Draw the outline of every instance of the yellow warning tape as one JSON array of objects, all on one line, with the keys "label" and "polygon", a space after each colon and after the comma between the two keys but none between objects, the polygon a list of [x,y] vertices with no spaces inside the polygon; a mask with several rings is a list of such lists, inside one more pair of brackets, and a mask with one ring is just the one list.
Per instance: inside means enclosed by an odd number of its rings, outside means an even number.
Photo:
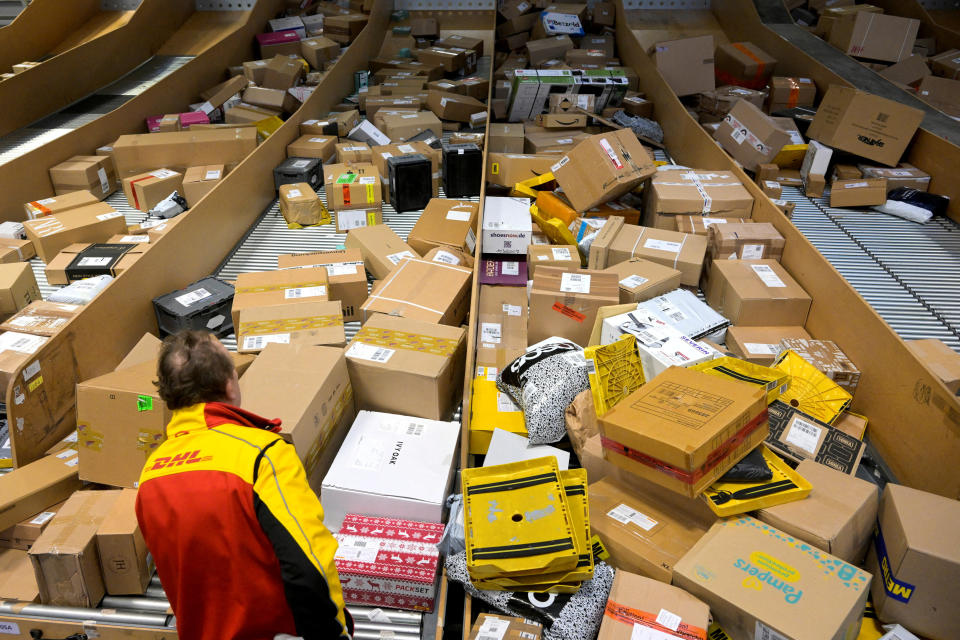
[{"label": "yellow warning tape", "polygon": [[254,321],[240,324],[239,333],[243,335],[262,335],[278,333],[298,331],[328,327],[343,326],[343,319],[341,315],[331,315],[327,316],[317,316],[297,318]]},{"label": "yellow warning tape", "polygon": [[330,440],[333,435],[335,426],[340,422],[348,406],[353,406],[353,394],[352,387],[348,382],[345,389],[338,398],[333,409],[328,415],[321,428],[320,434],[312,444],[304,460],[304,467],[308,476],[317,468],[321,454],[325,451]]},{"label": "yellow warning tape", "polygon": [[458,342],[454,340],[388,329],[377,328],[366,326],[356,333],[356,340],[368,344],[372,344],[389,348],[421,352],[447,357],[452,355],[456,350]]},{"label": "yellow warning tape", "polygon": [[240,294],[268,292],[273,291],[283,291],[289,289],[310,287],[317,286],[327,286],[328,280],[314,280],[291,284],[263,285],[264,286],[245,287],[236,289],[236,293]]},{"label": "yellow warning tape", "polygon": [[38,376],[28,384],[28,392],[32,392],[38,388],[39,386],[43,384],[43,376]]}]

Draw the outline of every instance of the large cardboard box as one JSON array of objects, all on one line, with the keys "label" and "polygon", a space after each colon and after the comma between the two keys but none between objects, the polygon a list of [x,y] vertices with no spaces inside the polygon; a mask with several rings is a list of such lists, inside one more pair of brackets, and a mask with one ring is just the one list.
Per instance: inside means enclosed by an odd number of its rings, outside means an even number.
[{"label": "large cardboard box", "polygon": [[[33,602],[39,599],[39,592],[35,575],[28,553],[22,550],[10,549],[0,549],[0,599],[27,602]],[[1,621],[0,628],[10,629],[12,634],[14,628],[19,629],[18,625],[14,627],[17,623]]]},{"label": "large cardboard box", "polygon": [[871,575],[750,517],[740,517],[719,521],[675,567],[674,583],[708,604],[715,619],[731,637],[763,640],[783,637],[795,640],[843,640],[857,637],[871,579]]},{"label": "large cardboard box", "polygon": [[350,343],[345,354],[358,408],[439,420],[450,418],[459,401],[462,385],[466,346],[465,329],[413,319],[374,314],[366,322]]},{"label": "large cardboard box", "polygon": [[525,352],[527,346],[532,343],[527,338],[528,317],[529,313],[527,292],[525,287],[484,285],[480,287],[477,311],[480,331],[477,344],[476,365],[501,370]]},{"label": "large cardboard box", "polygon": [[80,489],[81,484],[77,474],[77,452],[73,449],[65,449],[56,454],[43,457],[0,476],[0,531],[6,530],[56,504],[65,500],[74,492]]},{"label": "large cardboard box", "polygon": [[911,56],[920,24],[920,20],[900,17],[895,15],[860,11],[843,17],[832,27],[829,38],[829,43],[849,55],[874,60],[897,62]]},{"label": "large cardboard box", "polygon": [[574,269],[569,270],[542,266],[535,274],[530,295],[530,307],[528,329],[528,340],[532,344],[553,336],[563,337],[583,347],[588,346],[591,331],[599,308],[619,303],[618,277],[612,273]]},{"label": "large cardboard box", "polygon": [[476,247],[476,235],[475,230],[479,208],[476,202],[435,198],[430,200],[423,212],[408,235],[407,244],[422,256],[434,248],[444,246],[456,247],[471,255]]},{"label": "large cardboard box", "polygon": [[280,418],[282,422],[280,433],[286,441],[292,444],[304,466],[311,488],[319,490],[321,481],[329,468],[356,414],[352,389],[342,348],[289,344],[270,344],[260,353],[240,380],[244,408],[262,416]]},{"label": "large cardboard box", "polygon": [[652,158],[630,129],[623,129],[613,132],[595,135],[581,142],[551,168],[555,177],[574,209],[582,211],[616,198],[631,190],[656,172]]},{"label": "large cardboard box", "polygon": [[780,340],[787,338],[810,339],[810,335],[806,332],[802,326],[744,326],[740,325],[728,327],[726,337],[726,347],[734,355],[749,362],[765,366],[771,366],[780,352]]},{"label": "large cardboard box", "polygon": [[360,411],[322,483],[321,500],[324,511],[324,524],[330,529],[338,529],[347,513],[430,522],[442,522],[446,499],[454,473],[456,448],[460,433],[459,424],[377,412]]},{"label": "large cardboard box", "polygon": [[755,326],[781,325],[786,326],[801,326],[805,324],[812,299],[775,259],[757,260],[720,260],[712,263],[706,298],[709,304],[736,325]]},{"label": "large cardboard box", "polygon": [[925,363],[937,377],[941,379],[950,391],[955,394],[960,393],[960,355],[938,339],[906,340],[907,345],[921,361]]},{"label": "large cardboard box", "polygon": [[870,590],[878,619],[887,622],[898,622],[919,635],[937,640],[946,640],[955,637],[960,624],[960,610],[956,605],[956,586],[960,581],[960,502],[893,483],[887,485],[881,498],[874,542],[868,554],[866,568],[876,576]]},{"label": "large cardboard box", "polygon": [[554,154],[499,153],[491,151],[487,155],[487,180],[492,184],[508,187],[512,187],[517,183],[533,178],[550,171],[558,157]]},{"label": "large cardboard box", "polygon": [[751,42],[738,42],[734,43],[723,43],[718,46],[715,55],[715,73],[720,84],[741,86],[756,90],[765,88],[777,64],[777,60]]},{"label": "large cardboard box", "polygon": [[834,85],[828,89],[807,132],[808,137],[831,147],[855,154],[889,166],[896,166],[923,118],[923,112],[888,99],[858,91],[851,88]]},{"label": "large cardboard box", "polygon": [[239,312],[245,308],[284,305],[299,302],[325,301],[330,299],[328,272],[322,265],[297,269],[281,269],[272,271],[240,273],[237,277],[231,311],[234,328],[239,327]]},{"label": "large cardboard box", "polygon": [[766,393],[762,388],[680,367],[671,367],[620,402],[599,419],[604,448],[604,457],[613,464],[683,495],[694,498],[768,436]]},{"label": "large cardboard box", "polygon": [[771,118],[751,103],[741,99],[736,102],[719,126],[713,136],[728,153],[748,170],[755,171],[758,165],[771,162],[784,146],[791,143],[791,136],[777,125]]},{"label": "large cardboard box", "polygon": [[27,239],[32,242],[40,259],[47,263],[67,245],[82,242],[103,242],[113,235],[126,233],[127,227],[123,214],[116,211],[106,203],[99,203],[34,220],[28,220],[23,223]]},{"label": "large cardboard box", "polygon": [[602,270],[617,275],[619,281],[620,297],[620,304],[639,302],[650,299],[668,292],[680,287],[682,274],[678,270],[640,258],[632,258]]},{"label": "large cardboard box", "polygon": [[754,198],[731,171],[657,171],[645,192],[647,199],[645,225],[674,231],[678,230],[676,217],[683,215],[694,215],[718,218],[751,218]]},{"label": "large cardboard box", "polygon": [[41,296],[33,270],[29,263],[14,263],[0,264],[0,318],[4,319],[20,311],[35,301],[41,300]]},{"label": "large cardboard box", "polygon": [[790,535],[807,542],[851,564],[859,564],[864,557],[875,526],[879,497],[878,489],[875,485],[831,468],[812,460],[804,460],[796,468],[797,473],[812,485],[813,489],[807,498],[762,509],[755,514],[758,519]]},{"label": "large cardboard box", "polygon": [[69,498],[29,551],[30,557],[33,564],[42,603],[50,605],[82,607],[96,607],[106,593],[96,543],[96,532],[122,492],[112,491],[78,491]]},{"label": "large cardboard box", "polygon": [[[710,611],[708,605],[678,588],[624,571],[618,571],[615,576],[608,600],[607,608],[601,624],[598,640],[636,640],[640,638],[663,640],[673,637],[706,638],[706,632],[710,622]],[[663,632],[664,627],[673,633]]]},{"label": "large cardboard box", "polygon": [[292,300],[266,306],[247,306],[238,313],[239,323],[236,328],[237,350],[241,353],[257,353],[269,343],[343,346],[346,341],[340,301],[318,300]]},{"label": "large cardboard box", "polygon": [[[66,285],[73,281],[100,274],[119,275],[137,261],[149,249],[149,244],[119,243],[126,247],[112,247],[118,251],[110,250],[110,244],[95,245],[88,242],[68,245],[46,265],[45,274],[49,285]],[[106,250],[100,255],[91,255],[91,250],[102,248]],[[86,250],[87,256],[78,258]],[[119,252],[126,249],[123,253]]]},{"label": "large cardboard box", "polygon": [[28,219],[34,219],[96,203],[100,200],[88,190],[77,190],[60,195],[29,202],[24,205]]},{"label": "large cardboard box", "polygon": [[[623,218],[610,217],[601,230],[591,249],[590,268],[603,268],[638,257],[681,271],[681,281],[683,285],[694,286],[698,284],[706,254],[707,238],[703,236],[692,235],[671,231],[623,224]],[[596,261],[593,252],[597,252]]]},{"label": "large cardboard box", "polygon": [[422,257],[407,244],[387,225],[376,225],[353,230],[347,236],[344,243],[345,247],[359,249],[363,256],[365,266],[375,279],[383,280],[391,273],[404,258],[418,258]]},{"label": "large cardboard box", "polygon": [[712,35],[706,35],[676,40],[659,42],[654,45],[650,52],[654,62],[663,77],[678,96],[685,96],[715,89],[714,62],[714,39]]},{"label": "large cardboard box", "polygon": [[150,582],[154,569],[153,562],[140,529],[135,509],[137,490],[125,489],[120,491],[110,510],[100,524],[96,532],[96,541],[106,592],[111,595],[134,595],[143,594]]},{"label": "large cardboard box", "polygon": [[327,272],[330,300],[340,300],[345,322],[360,320],[360,307],[366,299],[368,292],[367,279],[363,261],[363,253],[358,249],[346,249],[338,251],[325,251],[294,254],[283,254],[278,257],[278,269],[295,269],[323,267]]},{"label": "large cardboard box", "polygon": [[238,127],[233,128],[183,131],[179,132],[126,135],[121,136],[114,144],[113,156],[119,177],[121,178],[161,167],[182,171],[191,166],[215,164],[236,165],[257,147],[257,131],[255,127]]},{"label": "large cardboard box", "polygon": [[361,309],[365,320],[375,313],[383,313],[455,326],[459,326],[466,316],[470,305],[469,292],[473,269],[406,257],[386,278],[376,285]]}]

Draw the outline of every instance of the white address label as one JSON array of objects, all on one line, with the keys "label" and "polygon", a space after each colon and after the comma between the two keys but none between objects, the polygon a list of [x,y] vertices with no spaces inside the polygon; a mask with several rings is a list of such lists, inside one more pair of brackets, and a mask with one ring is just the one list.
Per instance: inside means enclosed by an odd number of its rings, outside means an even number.
[{"label": "white address label", "polygon": [[212,296],[212,293],[203,288],[200,288],[196,290],[182,295],[175,298],[175,300],[183,306],[188,307],[195,303],[208,297]]},{"label": "white address label", "polygon": [[744,347],[748,353],[756,355],[778,355],[779,351],[778,345],[765,343],[744,343]]},{"label": "white address label", "polygon": [[103,214],[96,216],[98,220],[103,221],[123,216],[118,212],[111,212]]},{"label": "white address label", "polygon": [[281,334],[276,334],[252,336],[248,336],[244,338],[243,349],[262,349],[269,343],[290,344],[290,333],[283,333]]},{"label": "white address label", "polygon": [[762,259],[764,255],[764,250],[765,246],[761,244],[744,244],[741,250],[741,259]]},{"label": "white address label", "polygon": [[501,268],[502,274],[504,275],[519,276],[519,262],[513,261],[506,261],[502,263]]},{"label": "white address label", "polygon": [[89,267],[108,266],[113,258],[106,256],[102,256],[100,257],[85,257],[80,259],[77,266],[84,267]]},{"label": "white address label", "polygon": [[518,305],[503,304],[502,308],[503,312],[509,316],[521,316],[522,312],[522,307]]},{"label": "white address label", "polygon": [[366,344],[358,341],[354,341],[346,352],[346,356],[362,359],[374,362],[387,363],[395,353],[395,350]]},{"label": "white address label", "polygon": [[776,288],[786,287],[786,284],[777,275],[769,265],[750,265],[756,274],[764,283],[767,287]]},{"label": "white address label", "polygon": [[795,418],[785,437],[787,442],[796,446],[813,456],[817,454],[816,453],[822,431],[820,427],[799,418]]},{"label": "white address label", "polygon": [[560,292],[589,294],[590,290],[591,276],[587,274],[563,273],[561,277]]},{"label": "white address label", "polygon": [[647,248],[675,253],[679,253],[683,243],[649,238],[645,242],[643,247]]},{"label": "white address label", "polygon": [[569,248],[560,248],[553,247],[551,250],[554,260],[571,260],[571,254]]},{"label": "white address label", "polygon": [[34,517],[30,522],[31,524],[42,525],[44,524],[54,517],[57,514],[54,512],[44,512]]},{"label": "white address label", "polygon": [[501,335],[502,333],[501,324],[497,323],[481,323],[481,341],[484,342],[499,344],[501,341]]},{"label": "white address label", "polygon": [[640,286],[648,282],[648,279],[638,275],[634,274],[619,281],[619,284],[624,287],[632,289]]},{"label": "white address label", "polygon": [[650,530],[658,524],[658,522],[624,504],[621,504],[607,513],[608,516],[624,524],[633,523],[646,531]]},{"label": "white address label", "polygon": [[326,269],[328,273],[328,276],[353,275],[357,274],[357,265],[350,263],[336,263],[334,264],[326,265]]},{"label": "white address label", "polygon": [[449,252],[442,250],[438,250],[433,259],[434,262],[437,262],[454,265],[460,265],[460,259],[455,255]]},{"label": "white address label", "polygon": [[285,290],[285,299],[298,299],[312,297],[324,296],[327,294],[327,290],[326,286],[321,285],[317,286],[292,288]]},{"label": "white address label", "polygon": [[405,251],[387,255],[387,259],[393,264],[396,265],[405,258],[415,258],[413,253],[405,250]]},{"label": "white address label", "polygon": [[446,213],[446,219],[450,220],[459,221],[469,221],[471,214],[470,212],[451,210]]}]

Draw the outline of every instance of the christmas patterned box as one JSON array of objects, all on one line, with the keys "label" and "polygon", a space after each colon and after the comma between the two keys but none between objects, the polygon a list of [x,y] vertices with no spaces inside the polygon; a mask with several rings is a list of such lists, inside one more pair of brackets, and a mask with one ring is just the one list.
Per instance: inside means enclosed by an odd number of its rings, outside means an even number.
[{"label": "christmas patterned box", "polygon": [[428,611],[433,609],[436,590],[439,561],[438,544],[445,528],[442,524],[348,514],[335,537],[339,544],[335,559],[345,600],[348,604]]}]

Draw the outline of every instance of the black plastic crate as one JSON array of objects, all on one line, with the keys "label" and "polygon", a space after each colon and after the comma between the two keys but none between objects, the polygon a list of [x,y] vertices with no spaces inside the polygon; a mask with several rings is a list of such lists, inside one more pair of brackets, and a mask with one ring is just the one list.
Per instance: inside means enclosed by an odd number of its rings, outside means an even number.
[{"label": "black plastic crate", "polygon": [[100,275],[116,275],[113,270],[117,263],[123,256],[137,245],[133,243],[99,243],[91,245],[76,255],[66,268],[65,272],[68,282],[72,282]]},{"label": "black plastic crate", "polygon": [[153,300],[154,307],[161,337],[173,334],[184,329],[207,330],[219,337],[223,337],[233,333],[231,311],[234,294],[233,286],[214,277],[208,276],[191,284],[183,289],[162,295]]},{"label": "black plastic crate", "polygon": [[275,188],[279,191],[280,186],[287,184],[308,183],[315,189],[322,184],[322,162],[319,158],[289,157],[274,169]]},{"label": "black plastic crate", "polygon": [[387,159],[390,200],[397,212],[413,211],[424,209],[432,196],[432,168],[430,160],[422,154],[410,154],[408,155],[391,157]]},{"label": "black plastic crate", "polygon": [[480,196],[481,179],[483,168],[482,152],[476,144],[469,144],[444,144],[442,155],[442,169],[445,197],[450,198],[458,198]]}]

